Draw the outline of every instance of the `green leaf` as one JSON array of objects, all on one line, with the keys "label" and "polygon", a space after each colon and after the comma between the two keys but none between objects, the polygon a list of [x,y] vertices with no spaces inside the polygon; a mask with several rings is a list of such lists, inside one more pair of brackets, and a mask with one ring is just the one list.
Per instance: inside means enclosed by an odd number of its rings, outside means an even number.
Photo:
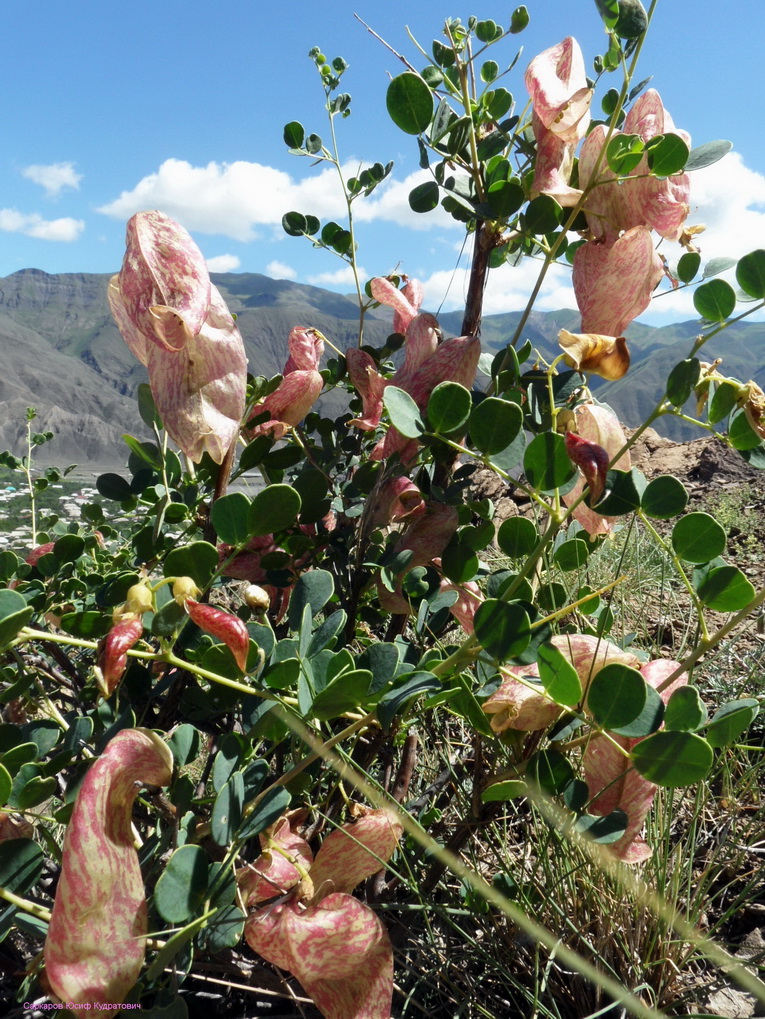
[{"label": "green leaf", "polygon": [[244,798],[244,784],[242,772],[235,772],[223,786],[216,797],[211,816],[211,836],[218,846],[226,846],[232,841],[241,821],[241,817]]},{"label": "green leaf", "polygon": [[184,723],[177,728],[167,741],[172,751],[176,764],[180,767],[191,763],[198,756],[201,740],[201,734],[192,724]]},{"label": "green leaf", "polygon": [[627,175],[639,165],[644,155],[645,147],[643,142],[639,135],[631,134],[616,134],[607,145],[606,157],[610,171],[619,176]]},{"label": "green leaf", "polygon": [[702,603],[711,609],[721,612],[733,612],[741,610],[755,598],[755,589],[739,568],[727,565],[712,570],[708,573],[703,581],[697,588],[697,592]]},{"label": "green leaf", "polygon": [[671,539],[674,551],[681,558],[688,562],[699,564],[709,562],[724,552],[726,545],[726,531],[711,515],[701,512],[694,512],[682,517],[674,526]]},{"label": "green leaf", "polygon": [[379,701],[377,707],[377,715],[384,732],[388,732],[391,724],[396,715],[401,711],[416,697],[424,693],[443,689],[443,682],[428,671],[414,671],[403,674],[397,678],[395,684]]},{"label": "green leaf", "polygon": [[250,535],[261,536],[284,530],[292,525],[300,512],[301,500],[299,493],[290,485],[282,484],[273,484],[260,491],[252,500],[249,511],[248,528]]},{"label": "green leaf", "polygon": [[680,136],[674,133],[666,133],[668,134],[653,136],[646,145],[648,165],[652,173],[659,177],[665,177],[681,172],[684,168],[689,155],[689,147]]},{"label": "green leaf", "polygon": [[708,774],[713,762],[713,752],[709,743],[697,735],[681,731],[663,731],[654,734],[638,742],[633,749],[630,756],[637,771],[645,778],[659,786],[670,788],[691,785],[701,780]]},{"label": "green leaf", "polygon": [[65,613],[61,616],[61,628],[73,636],[83,639],[97,639],[106,635],[112,627],[111,619],[101,611],[82,611]]},{"label": "green leaf", "polygon": [[728,438],[733,448],[742,451],[753,450],[761,446],[762,439],[752,428],[745,411],[742,409],[732,414],[728,424]]},{"label": "green leaf", "polygon": [[592,678],[587,694],[587,706],[594,719],[601,728],[608,731],[616,731],[639,717],[646,704],[648,687],[639,671],[619,663],[608,663]]},{"label": "green leaf", "polygon": [[551,493],[573,481],[576,476],[576,469],[567,455],[564,436],[550,432],[544,432],[533,439],[526,449],[523,460],[525,474],[531,486],[544,494]]},{"label": "green leaf", "polygon": [[384,389],[383,402],[392,424],[403,435],[408,438],[419,438],[425,430],[425,426],[417,404],[407,392],[395,386],[389,385]]},{"label": "green leaf", "polygon": [[427,418],[433,430],[438,433],[448,435],[464,428],[470,415],[472,403],[470,391],[456,382],[446,381],[435,387],[430,396],[427,408]]},{"label": "green leaf", "polygon": [[700,285],[693,294],[694,306],[703,319],[710,322],[723,322],[733,313],[736,303],[736,295],[732,287],[724,280],[716,279]]},{"label": "green leaf", "polygon": [[757,299],[765,299],[765,250],[758,249],[744,256],[739,260],[736,270],[736,278],[739,285],[744,292],[751,297]]},{"label": "green leaf", "polygon": [[245,840],[255,837],[276,821],[288,808],[291,802],[291,795],[283,786],[272,786],[266,793],[253,812],[245,820],[238,834],[238,839]]},{"label": "green leaf", "polygon": [[542,235],[552,232],[560,225],[562,213],[561,206],[550,195],[541,194],[529,202],[523,217],[523,229],[530,234]]},{"label": "green leaf", "polygon": [[509,603],[495,599],[486,599],[477,609],[474,619],[474,629],[475,637],[491,657],[499,661],[504,661],[518,656],[527,648],[531,640],[531,630],[529,616],[520,603]]},{"label": "green leaf", "polygon": [[220,791],[238,766],[242,755],[242,743],[239,737],[233,733],[228,733],[222,740],[218,751],[215,757],[212,770],[212,783],[217,793]]},{"label": "green leaf", "polygon": [[213,953],[219,952],[228,948],[235,948],[242,938],[246,916],[237,905],[226,905],[217,911],[209,921],[204,931],[204,950]]},{"label": "green leaf", "polygon": [[609,470],[607,474],[606,487],[606,495],[593,507],[598,514],[609,516],[617,516],[629,514],[640,508],[643,494],[647,486],[644,475],[637,468],[633,468],[629,471]]},{"label": "green leaf", "polygon": [[249,518],[251,504],[249,499],[244,493],[235,492],[222,496],[213,503],[211,513],[211,521],[220,540],[231,545],[241,545],[250,537]]},{"label": "green leaf", "polygon": [[293,121],[285,125],[283,133],[283,139],[288,148],[298,150],[302,148],[305,137],[305,133],[302,123]]},{"label": "green leaf", "polygon": [[85,541],[82,536],[74,534],[66,534],[56,541],[53,549],[53,553],[61,564],[65,563],[76,562],[83,554],[85,550]]},{"label": "green leaf", "polygon": [[692,281],[697,274],[700,266],[701,258],[699,252],[687,252],[678,259],[676,274],[679,282],[686,284]]},{"label": "green leaf", "polygon": [[389,84],[386,95],[386,108],[395,125],[407,134],[418,135],[425,131],[431,122],[433,111],[433,96],[425,81],[416,73],[407,71],[393,79]]},{"label": "green leaf", "polygon": [[96,480],[96,488],[99,494],[103,497],[111,500],[120,502],[130,500],[133,495],[129,482],[121,476],[115,473],[106,473],[98,476]]},{"label": "green leaf", "polygon": [[430,212],[439,206],[440,194],[438,184],[434,181],[426,181],[413,188],[409,195],[408,199],[410,207],[414,212],[422,214]]},{"label": "green leaf", "polygon": [[606,845],[618,841],[626,831],[628,820],[627,814],[621,810],[617,809],[604,816],[598,816],[587,814],[580,815],[575,821],[574,828],[584,837],[596,843]]},{"label": "green leaf", "polygon": [[17,895],[22,896],[37,884],[43,870],[45,855],[41,847],[34,840],[23,838],[16,838],[0,842],[0,886]]},{"label": "green leaf", "polygon": [[733,143],[726,140],[714,140],[693,148],[690,153],[685,165],[686,172],[700,169],[713,164],[723,158],[733,148]]},{"label": "green leaf", "polygon": [[705,725],[707,720],[707,710],[695,686],[681,686],[673,692],[666,706],[664,721],[667,730],[695,731]]},{"label": "green leaf", "polygon": [[4,648],[32,618],[34,610],[18,592],[7,588],[0,590],[0,649]]},{"label": "green leaf", "polygon": [[185,845],[176,850],[171,857],[160,876],[155,887],[154,902],[155,907],[162,918],[172,924],[182,923],[195,914],[205,902],[208,882],[208,866],[207,853],[198,845]]},{"label": "green leaf", "polygon": [[667,382],[667,397],[672,404],[677,407],[683,407],[691,395],[698,381],[700,373],[700,362],[696,357],[679,362],[674,366],[669,375]]},{"label": "green leaf", "polygon": [[521,5],[512,12],[509,32],[512,34],[517,34],[524,30],[528,25],[530,20],[529,13],[525,5]]},{"label": "green leaf", "polygon": [[669,475],[662,475],[653,479],[647,486],[641,497],[641,509],[646,515],[658,519],[668,519],[683,512],[687,506],[689,495],[683,484],[676,477]]},{"label": "green leaf", "polygon": [[306,653],[307,658],[311,658],[326,648],[332,641],[345,627],[347,620],[347,613],[341,609],[330,614],[320,625],[312,635]]},{"label": "green leaf", "polygon": [[739,388],[727,382],[721,382],[715,387],[714,392],[708,407],[707,419],[710,424],[716,423],[724,419],[736,405],[739,397]]},{"label": "green leaf", "polygon": [[530,756],[528,761],[526,773],[527,780],[536,784],[546,794],[552,796],[561,794],[571,783],[574,778],[573,768],[566,757],[554,748],[548,748]]},{"label": "green leaf", "polygon": [[707,733],[707,741],[712,747],[719,748],[732,744],[747,730],[757,716],[759,709],[758,701],[752,698],[745,698],[726,703],[720,707],[711,720]]},{"label": "green leaf", "polygon": [[515,180],[500,180],[491,184],[488,189],[486,199],[493,217],[499,220],[506,220],[521,208],[525,200],[525,193],[519,182]]},{"label": "green leaf", "polygon": [[521,430],[523,422],[523,412],[518,404],[496,397],[488,397],[474,407],[470,415],[470,438],[477,449],[486,456],[493,456],[499,454],[514,442]]},{"label": "green leaf", "polygon": [[521,797],[526,794],[527,786],[526,781],[514,780],[507,780],[492,784],[482,791],[481,796],[481,802],[503,802]]},{"label": "green leaf", "polygon": [[447,578],[455,583],[460,584],[472,580],[477,574],[479,567],[479,560],[473,549],[465,544],[451,544],[444,551],[442,555],[442,571]]},{"label": "green leaf", "polygon": [[544,643],[539,647],[538,656],[538,663],[540,680],[548,695],[559,704],[570,707],[576,705],[580,701],[582,694],[582,685],[576,669],[557,647],[552,644]]},{"label": "green leaf", "polygon": [[706,279],[719,274],[736,265],[736,259],[725,256],[710,259],[705,265],[702,274],[702,279]]},{"label": "green leaf", "polygon": [[321,691],[315,697],[311,707],[311,714],[320,721],[325,721],[357,708],[365,699],[372,680],[372,671],[361,669],[343,672],[335,678]]},{"label": "green leaf", "polygon": [[123,433],[122,437],[128,447],[138,460],[147,463],[154,471],[162,471],[162,462],[160,452],[156,444],[148,442],[142,442],[131,435]]},{"label": "green leaf", "polygon": [[536,547],[540,539],[538,531],[532,520],[519,516],[507,518],[500,526],[497,533],[497,542],[500,548],[509,558],[516,559],[524,558],[532,553]]},{"label": "green leaf", "polygon": [[289,614],[289,624],[294,631],[299,627],[303,617],[304,606],[309,605],[311,616],[315,616],[325,605],[334,594],[334,580],[331,574],[325,570],[315,569],[302,574],[294,587],[290,601]]},{"label": "green leaf", "polygon": [[586,563],[590,553],[590,547],[587,542],[580,538],[575,538],[565,541],[556,548],[552,559],[563,572],[567,572],[579,569]]},{"label": "green leaf", "polygon": [[219,560],[218,552],[214,545],[207,542],[198,541],[173,549],[166,557],[163,570],[165,577],[178,577],[187,576],[191,577],[200,589],[205,589],[209,584],[218,566]]},{"label": "green leaf", "polygon": [[10,774],[3,764],[0,764],[0,801],[3,805],[7,803],[11,792],[13,782]]}]

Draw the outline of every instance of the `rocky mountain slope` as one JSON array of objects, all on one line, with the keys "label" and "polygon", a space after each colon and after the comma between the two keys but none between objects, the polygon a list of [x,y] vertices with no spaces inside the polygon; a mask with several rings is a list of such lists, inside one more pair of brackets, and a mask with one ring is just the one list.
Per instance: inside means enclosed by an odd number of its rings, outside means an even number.
[{"label": "rocky mountain slope", "polygon": [[[122,433],[145,434],[132,395],[146,376],[145,369],[134,360],[112,321],[105,296],[109,274],[49,274],[29,268],[0,279],[0,403],[0,447],[22,452],[26,407],[37,407],[40,427],[53,430],[57,438],[45,449],[46,458],[59,462],[110,462],[124,458]],[[281,370],[285,360],[287,334],[294,325],[317,326],[340,350],[357,341],[358,311],[353,299],[318,288],[254,274],[216,274],[212,275],[237,318],[245,342],[251,373],[270,376]],[[687,354],[691,339],[698,331],[698,323],[689,322],[658,329],[635,323],[629,330],[634,365],[625,380],[598,386],[598,397],[609,401],[628,425],[637,425],[653,407],[670,367]],[[740,322],[711,343],[707,359],[724,356],[724,368],[742,379],[753,378],[765,387],[765,325]],[[556,356],[559,328],[578,329],[578,316],[572,311],[533,313],[522,333],[547,359]],[[486,350],[499,349],[516,332],[518,313],[486,317],[482,337]],[[390,313],[382,308],[365,319],[365,342],[381,344],[390,330]],[[664,421],[656,428],[676,440],[695,436],[682,421]],[[442,314],[441,323],[448,336],[460,332],[461,314]]]}]

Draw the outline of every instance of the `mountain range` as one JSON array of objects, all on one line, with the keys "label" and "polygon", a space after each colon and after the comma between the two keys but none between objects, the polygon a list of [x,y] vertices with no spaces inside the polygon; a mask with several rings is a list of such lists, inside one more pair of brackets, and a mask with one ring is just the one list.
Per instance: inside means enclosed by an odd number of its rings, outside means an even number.
[{"label": "mountain range", "polygon": [[[146,437],[133,395],[147,370],[134,359],[112,320],[106,297],[109,274],[52,274],[26,268],[0,280],[0,404],[0,447],[20,455],[25,451],[26,409],[32,405],[38,412],[37,428],[53,430],[55,439],[40,450],[43,462],[119,464],[127,452],[121,437],[124,432]],[[292,326],[315,326],[341,350],[358,342],[358,308],[354,299],[319,288],[255,274],[211,274],[236,318],[244,340],[251,373],[268,377],[280,372],[286,359],[286,340]],[[625,424],[635,427],[653,409],[673,365],[686,356],[700,328],[697,320],[656,328],[635,322],[627,332],[633,364],[625,379],[609,383],[592,380],[597,397],[610,403]],[[765,324],[739,322],[712,340],[702,356],[707,360],[723,357],[722,371],[743,380],[753,379],[765,389]],[[577,331],[580,319],[574,311],[533,312],[522,333],[547,361],[558,355],[557,336],[561,328]],[[519,313],[485,316],[482,328],[483,349],[492,352],[505,345],[517,328]],[[381,307],[365,316],[364,342],[381,346],[391,329],[390,310]],[[698,431],[681,420],[663,418],[655,428],[674,440],[698,437]],[[453,312],[439,316],[446,336],[460,333],[462,314]]]}]

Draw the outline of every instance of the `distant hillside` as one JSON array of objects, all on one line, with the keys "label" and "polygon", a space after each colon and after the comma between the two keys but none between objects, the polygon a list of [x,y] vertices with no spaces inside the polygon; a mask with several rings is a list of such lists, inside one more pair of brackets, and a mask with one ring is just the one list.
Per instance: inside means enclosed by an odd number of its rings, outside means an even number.
[{"label": "distant hillside", "polygon": [[[146,379],[145,369],[135,361],[113,323],[105,297],[109,274],[49,274],[28,268],[0,280],[0,349],[2,353],[0,447],[22,452],[25,409],[34,405],[39,411],[39,426],[56,432],[56,441],[45,447],[46,459],[62,462],[107,462],[124,459],[123,431],[145,434],[132,397],[138,384]],[[354,299],[322,289],[254,274],[213,274],[214,279],[237,318],[246,346],[250,372],[270,376],[283,368],[288,332],[295,325],[317,326],[340,350],[357,341],[358,312]],[[598,398],[608,399],[626,423],[637,426],[654,405],[670,367],[686,354],[699,325],[689,322],[658,329],[635,323],[629,330],[634,367],[623,381],[598,386]],[[765,387],[765,325],[742,323],[728,329],[709,346],[708,359],[723,356],[725,368],[742,379],[753,378]],[[578,316],[572,311],[533,313],[522,334],[547,358],[556,357],[559,328],[578,329]],[[482,337],[485,349],[498,349],[513,335],[520,316],[516,313],[484,318]],[[381,345],[390,330],[391,315],[382,308],[365,319],[365,342]],[[695,437],[695,432],[679,421],[662,422],[656,429],[675,439]],[[461,314],[443,314],[440,321],[447,335],[460,333]]]}]

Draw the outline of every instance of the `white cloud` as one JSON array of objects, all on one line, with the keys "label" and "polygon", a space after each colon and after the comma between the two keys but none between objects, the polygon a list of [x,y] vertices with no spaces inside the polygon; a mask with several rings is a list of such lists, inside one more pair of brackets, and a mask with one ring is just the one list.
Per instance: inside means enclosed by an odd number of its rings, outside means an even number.
[{"label": "white cloud", "polygon": [[221,273],[228,273],[236,270],[240,267],[241,262],[238,256],[230,254],[223,254],[206,259],[207,268],[210,272]]},{"label": "white cloud", "polygon": [[67,217],[54,220],[44,220],[38,213],[24,214],[15,209],[0,209],[0,230],[7,232],[20,233],[38,239],[63,242],[77,241],[85,227],[84,221]]},{"label": "white cloud", "polygon": [[[355,280],[352,269],[349,265],[333,272],[325,272],[308,277],[308,283],[319,286],[330,286],[347,285],[353,287],[355,286]],[[358,266],[358,276],[361,283],[365,282],[368,276],[364,268]]]},{"label": "white cloud", "polygon": [[[315,215],[322,219],[343,219],[346,211],[334,167],[328,167],[300,181],[277,169],[256,163],[240,161],[229,164],[213,162],[197,168],[186,161],[171,158],[164,161],[156,172],[145,177],[131,190],[122,192],[118,198],[97,210],[116,219],[126,219],[139,210],[157,208],[179,221],[189,230],[212,234],[222,234],[239,241],[251,241],[258,237],[257,226],[279,225],[285,213],[294,210]],[[419,170],[402,181],[386,180],[372,197],[355,204],[355,215],[360,222],[385,220],[416,229],[425,229],[455,225],[453,220],[441,210],[427,215],[412,213],[406,198],[413,187],[427,178],[427,172]],[[358,174],[361,165],[356,162],[343,166],[346,177]]]},{"label": "white cloud", "polygon": [[270,277],[275,279],[296,280],[298,274],[294,268],[280,261],[274,260],[269,263],[265,269],[265,273]]},{"label": "white cloud", "polygon": [[28,166],[21,171],[23,176],[44,188],[48,196],[55,197],[59,195],[62,190],[69,188],[77,190],[83,175],[76,173],[73,162],[63,162],[54,164],[44,165],[37,164]]}]

